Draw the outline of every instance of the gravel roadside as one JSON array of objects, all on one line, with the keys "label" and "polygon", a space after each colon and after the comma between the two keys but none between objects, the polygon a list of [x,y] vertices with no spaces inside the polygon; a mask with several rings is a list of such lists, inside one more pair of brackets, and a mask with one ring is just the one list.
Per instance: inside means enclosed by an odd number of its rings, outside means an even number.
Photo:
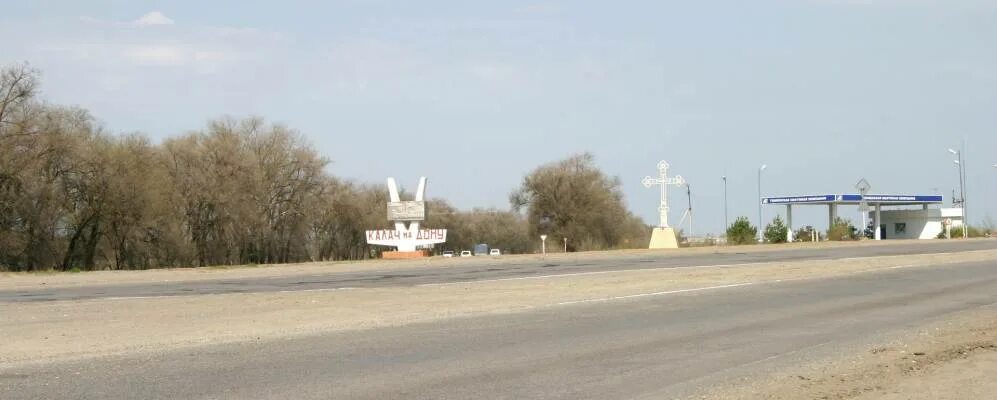
[{"label": "gravel roadside", "polygon": [[815,361],[779,371],[767,377],[752,380],[748,383],[715,389],[701,399],[750,400],[765,399],[770,400],[809,399],[832,400],[926,400],[950,399],[969,400],[994,398],[997,390],[997,308],[991,305],[888,336],[878,343],[866,345],[836,358]]}]

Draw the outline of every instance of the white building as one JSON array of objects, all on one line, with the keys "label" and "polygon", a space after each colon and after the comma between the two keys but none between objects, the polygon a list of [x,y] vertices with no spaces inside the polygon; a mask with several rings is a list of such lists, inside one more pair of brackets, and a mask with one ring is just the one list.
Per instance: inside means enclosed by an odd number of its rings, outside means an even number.
[{"label": "white building", "polygon": [[[963,223],[963,213],[961,208],[948,208],[930,209],[925,207],[926,208],[919,209],[881,210],[880,215],[880,231],[883,239],[934,239],[945,232],[945,224],[947,220],[951,223],[951,228],[961,227]],[[874,212],[869,212],[869,220],[874,219]]]}]

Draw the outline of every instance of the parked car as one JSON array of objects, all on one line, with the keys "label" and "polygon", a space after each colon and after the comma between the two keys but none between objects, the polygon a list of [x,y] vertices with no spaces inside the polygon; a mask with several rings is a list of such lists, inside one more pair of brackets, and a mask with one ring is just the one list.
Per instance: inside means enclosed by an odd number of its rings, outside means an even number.
[{"label": "parked car", "polygon": [[489,255],[493,256],[497,256],[501,255],[500,249],[491,249],[489,253]]},{"label": "parked car", "polygon": [[448,250],[447,251],[443,251],[442,256],[445,258],[452,258],[454,255],[454,251]]},{"label": "parked car", "polygon": [[471,257],[472,255],[471,251],[465,250],[464,250],[460,252],[460,257]]}]

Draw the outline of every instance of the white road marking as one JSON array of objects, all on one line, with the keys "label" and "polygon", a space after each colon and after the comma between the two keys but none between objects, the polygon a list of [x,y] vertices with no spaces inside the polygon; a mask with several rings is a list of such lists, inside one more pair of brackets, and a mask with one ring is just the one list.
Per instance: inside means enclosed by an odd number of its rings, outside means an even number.
[{"label": "white road marking", "polygon": [[988,250],[970,250],[972,251],[956,252],[943,252],[929,253],[907,254],[881,255],[874,255],[858,257],[851,257],[835,259],[832,261],[854,261],[861,260],[869,258],[888,257],[894,257],[917,256],[928,256],[949,255],[971,253],[979,251],[990,251]]},{"label": "white road marking", "polygon": [[243,294],[288,293],[317,292],[328,292],[344,290],[352,290],[359,289],[356,287],[339,287],[337,288],[323,288],[313,289],[291,290],[283,290],[270,292],[266,291],[258,292],[231,292],[209,293],[193,293],[187,294],[165,295],[141,296],[130,296],[95,298],[92,300],[129,300],[142,299],[165,298],[176,298],[202,296],[233,294]]},{"label": "white road marking", "polygon": [[[341,287],[337,288],[325,288],[313,289],[291,290],[285,290],[277,291],[277,293],[290,293],[313,292],[327,292],[345,290],[354,290],[359,288],[353,287]],[[260,293],[266,293],[265,291]]]},{"label": "white road marking", "polygon": [[177,297],[175,296],[157,295],[159,296],[130,296],[116,297],[96,298],[93,300],[122,300],[143,299],[157,298],[166,297]]},{"label": "white road marking", "polygon": [[[723,268],[744,267],[784,262],[806,262],[810,261],[837,262],[857,261],[870,258],[887,257],[894,257],[892,256],[870,256],[866,257],[855,257],[832,259],[819,259],[775,261],[768,261],[744,263],[708,265],[678,266],[667,267],[647,268],[595,271],[534,276],[504,278],[477,280],[450,282],[430,283],[414,285],[417,287],[429,287],[471,284],[523,280],[530,280],[593,275],[647,271]],[[925,253],[916,255],[923,256],[957,254],[956,252],[943,252],[939,253]],[[888,269],[914,267],[918,265],[905,265],[903,266],[890,268]]]},{"label": "white road marking", "polygon": [[508,281],[541,279],[565,277],[594,275],[646,271],[669,270],[700,268],[718,268],[744,266],[761,264],[765,263],[742,263],[740,264],[729,264],[690,266],[661,267],[657,268],[631,269],[596,271],[574,273],[556,274],[520,277],[479,280],[453,282],[431,283],[415,285],[419,287],[447,286],[451,285],[472,284]]},{"label": "white road marking", "polygon": [[[557,306],[619,300],[634,298],[656,296],[713,290],[747,286],[810,280],[816,280],[828,278],[833,278],[836,276],[804,276],[806,277],[788,278],[750,282],[694,288],[646,293],[609,297],[587,299],[562,302],[553,304]],[[878,268],[856,271],[854,273],[861,273],[872,272],[895,269],[922,267],[927,265],[901,265],[890,267]]]},{"label": "white road marking", "polygon": [[597,302],[602,302],[625,299],[643,297],[667,295],[672,294],[692,292],[738,287],[753,285],[766,282],[746,282],[742,283],[704,287],[666,291],[609,297],[569,301],[557,303],[557,305],[566,305]]},{"label": "white road marking", "polygon": [[[808,346],[783,353],[776,354],[757,360],[736,366],[737,367],[746,367],[755,365],[759,364],[779,358],[792,355],[794,354],[812,350],[834,343],[833,341],[827,341],[814,345]],[[727,369],[723,370],[726,371]]]},{"label": "white road marking", "polygon": [[757,360],[742,364],[734,365],[725,368],[711,373],[707,375],[698,377],[686,382],[701,382],[735,369],[741,369],[764,363],[776,359],[808,351],[812,351],[834,343],[833,341],[827,341],[814,345],[807,346],[786,352],[773,355]]}]

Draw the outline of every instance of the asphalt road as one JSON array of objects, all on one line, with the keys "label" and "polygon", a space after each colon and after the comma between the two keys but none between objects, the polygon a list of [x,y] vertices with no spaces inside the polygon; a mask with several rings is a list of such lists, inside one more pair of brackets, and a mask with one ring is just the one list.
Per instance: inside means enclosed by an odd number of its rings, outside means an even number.
[{"label": "asphalt road", "polygon": [[0,303],[90,299],[114,297],[134,297],[265,292],[343,288],[385,287],[509,278],[594,271],[694,266],[784,261],[812,260],[933,253],[997,249],[997,240],[975,240],[971,241],[936,241],[906,242],[876,246],[824,247],[785,249],[745,252],[725,252],[676,255],[665,252],[657,253],[620,254],[609,258],[602,256],[572,260],[547,260],[525,259],[497,264],[491,260],[442,260],[424,268],[391,270],[383,268],[371,271],[333,272],[311,275],[157,283],[129,284],[22,290],[0,290]]},{"label": "asphalt road", "polygon": [[0,370],[0,399],[260,399],[521,399],[530,398],[575,399],[682,398],[714,384],[735,380],[815,356],[841,351],[852,343],[890,331],[905,329],[960,311],[997,304],[997,266],[993,261],[929,268],[910,268],[827,279],[784,282],[611,302],[560,306],[524,313],[445,320],[439,322],[255,343],[219,345],[136,356],[103,358]]}]

